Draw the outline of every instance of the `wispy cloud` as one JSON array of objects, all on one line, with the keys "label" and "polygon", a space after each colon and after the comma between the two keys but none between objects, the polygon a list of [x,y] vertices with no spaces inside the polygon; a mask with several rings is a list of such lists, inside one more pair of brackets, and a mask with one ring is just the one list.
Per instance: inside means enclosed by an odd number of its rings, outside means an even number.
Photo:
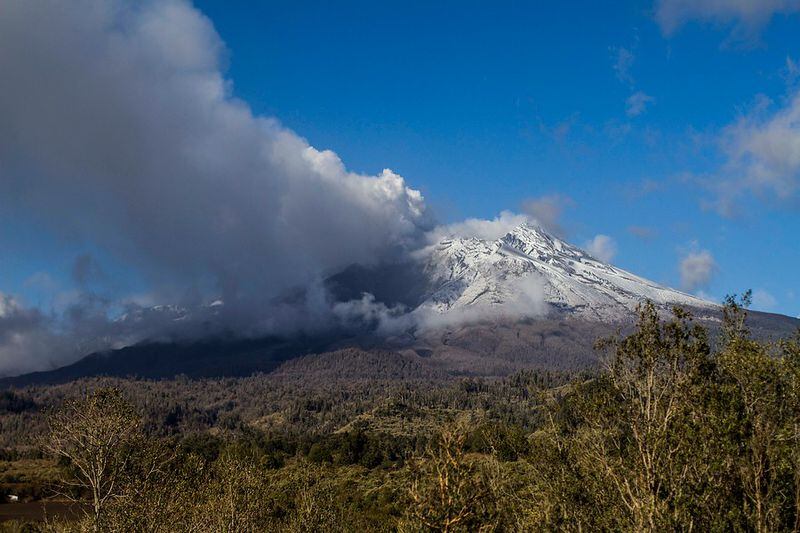
[{"label": "wispy cloud", "polygon": [[800,0],[657,0],[655,11],[656,19],[663,33],[668,36],[676,32],[681,26],[693,20],[718,24],[734,24],[734,39],[751,39],[777,14],[786,14],[800,11]]},{"label": "wispy cloud", "polygon": [[446,238],[455,237],[471,237],[486,240],[494,240],[503,236],[516,227],[531,220],[528,215],[515,213],[508,211],[503,211],[493,219],[470,218],[459,222],[438,226],[429,232],[426,237],[429,244],[435,244]]},{"label": "wispy cloud", "polygon": [[636,59],[636,55],[633,48],[619,47],[611,47],[612,57],[612,68],[618,80],[628,86],[632,93],[625,101],[626,115],[629,117],[635,117],[641,115],[647,108],[647,107],[655,102],[655,98],[636,88],[636,83],[631,70]]},{"label": "wispy cloud", "polygon": [[604,262],[611,262],[617,253],[617,244],[610,236],[599,234],[584,244],[584,249],[589,252],[589,254]]},{"label": "wispy cloud", "polygon": [[613,60],[612,67],[618,79],[623,82],[630,84],[634,84],[634,79],[632,75],[631,70],[635,60],[635,55],[633,51],[625,47],[611,47],[612,58]]},{"label": "wispy cloud", "polygon": [[627,229],[628,233],[640,239],[645,240],[651,240],[657,237],[658,233],[655,229],[647,226],[630,225]]},{"label": "wispy cloud", "polygon": [[637,182],[624,185],[623,194],[630,200],[637,200],[658,192],[665,190],[667,186],[667,182],[662,180],[658,180],[650,178],[644,178]]},{"label": "wispy cloud", "polygon": [[574,200],[568,196],[560,194],[553,194],[525,200],[522,205],[522,209],[524,213],[531,217],[546,230],[557,236],[561,237],[565,236],[566,231],[562,223],[562,216],[565,210],[575,206]]},{"label": "wispy cloud", "polygon": [[545,123],[543,120],[539,119],[539,131],[544,135],[550,138],[557,143],[561,144],[565,142],[573,132],[578,124],[579,117],[579,113],[575,112],[568,117],[551,124]]},{"label": "wispy cloud", "polygon": [[772,103],[766,98],[759,99],[751,112],[742,116],[735,122],[724,129],[719,138],[719,145],[726,158],[725,164],[717,172],[701,181],[714,192],[714,199],[706,204],[724,216],[732,216],[738,211],[737,203],[745,194],[752,193],[758,197],[788,204],[797,203],[800,190],[800,91],[796,91],[785,105],[771,112]]},{"label": "wispy cloud", "polygon": [[700,250],[690,252],[683,257],[679,263],[679,267],[682,289],[689,291],[694,291],[707,287],[718,270],[717,264],[712,254],[707,250]]},{"label": "wispy cloud", "polygon": [[655,101],[655,98],[646,94],[642,91],[637,91],[626,100],[626,114],[630,117],[635,117],[644,113],[648,106]]},{"label": "wispy cloud", "polygon": [[752,300],[753,307],[758,310],[767,311],[773,311],[776,307],[778,303],[777,299],[769,292],[763,289],[757,289],[753,291]]},{"label": "wispy cloud", "polygon": [[797,60],[787,55],[785,62],[785,67],[781,71],[781,76],[788,87],[794,87],[800,78],[800,65]]}]

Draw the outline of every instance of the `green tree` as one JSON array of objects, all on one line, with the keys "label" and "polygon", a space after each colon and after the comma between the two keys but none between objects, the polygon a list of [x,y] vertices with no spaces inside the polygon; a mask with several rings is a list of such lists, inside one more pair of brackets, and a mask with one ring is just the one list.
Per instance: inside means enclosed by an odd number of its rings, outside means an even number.
[{"label": "green tree", "polygon": [[734,296],[727,297],[723,325],[723,346],[717,357],[723,400],[719,405],[729,412],[728,418],[735,418],[737,423],[730,437],[739,450],[732,456],[733,474],[745,494],[740,506],[751,527],[757,532],[777,531],[786,526],[786,510],[788,502],[795,503],[792,487],[795,483],[791,457],[796,454],[796,437],[797,413],[794,408],[793,361],[785,355],[771,351],[770,346],[752,339],[746,326],[747,308],[751,298],[748,290],[739,300]]}]

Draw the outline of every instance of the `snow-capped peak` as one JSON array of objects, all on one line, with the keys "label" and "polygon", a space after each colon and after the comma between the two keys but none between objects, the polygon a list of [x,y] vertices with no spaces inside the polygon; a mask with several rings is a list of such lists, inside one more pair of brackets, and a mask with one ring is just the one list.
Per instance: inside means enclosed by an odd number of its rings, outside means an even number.
[{"label": "snow-capped peak", "polygon": [[602,319],[619,319],[629,316],[638,303],[648,299],[661,306],[680,305],[698,308],[714,308],[713,304],[690,295],[660,285],[598,260],[579,248],[549,234],[540,228],[529,224],[522,224],[495,241],[475,238],[447,238],[431,249],[425,265],[425,271],[433,288],[421,307],[444,313],[453,310],[475,307],[519,306],[519,294],[524,293],[530,295],[531,286],[537,286],[543,301],[551,312],[564,312]]}]

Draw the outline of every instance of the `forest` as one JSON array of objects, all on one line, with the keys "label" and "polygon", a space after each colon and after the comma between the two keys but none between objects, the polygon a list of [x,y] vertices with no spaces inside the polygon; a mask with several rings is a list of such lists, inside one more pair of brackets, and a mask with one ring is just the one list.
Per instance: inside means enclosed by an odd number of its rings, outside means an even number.
[{"label": "forest", "polygon": [[[345,531],[757,531],[800,531],[800,335],[774,342],[755,340],[747,329],[748,296],[727,298],[720,328],[711,331],[679,307],[666,316],[648,302],[640,306],[634,331],[598,340],[601,368],[581,372],[524,371],[499,379],[448,378],[410,373],[406,365],[347,350],[337,354],[336,373],[194,380],[85,379],[62,385],[8,389],[0,395],[0,492],[34,502],[77,502],[71,512],[2,522],[7,531]],[[365,358],[382,367],[379,379],[356,375]]]}]

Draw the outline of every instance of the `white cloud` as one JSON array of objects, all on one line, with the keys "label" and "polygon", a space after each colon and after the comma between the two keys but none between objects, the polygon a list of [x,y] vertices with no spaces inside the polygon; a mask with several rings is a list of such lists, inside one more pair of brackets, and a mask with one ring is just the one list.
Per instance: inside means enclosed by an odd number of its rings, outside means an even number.
[{"label": "white cloud", "polygon": [[335,303],[332,310],[334,315],[344,327],[357,329],[367,327],[375,328],[378,333],[390,334],[399,332],[414,325],[413,319],[402,306],[388,307],[384,303],[376,301],[375,297],[369,293],[364,293],[360,299]]},{"label": "white cloud", "polygon": [[453,326],[460,326],[471,324],[527,317],[532,318],[544,316],[547,312],[547,308],[542,280],[537,275],[533,274],[518,280],[515,286],[516,291],[512,299],[500,305],[470,305],[441,313],[428,307],[421,307],[414,310],[408,316],[421,331]]},{"label": "white cloud", "polygon": [[682,287],[684,290],[691,291],[707,287],[711,280],[718,270],[717,264],[710,252],[706,250],[691,251],[681,259],[679,266]]},{"label": "white cloud", "polygon": [[773,311],[778,302],[775,297],[764,289],[757,289],[753,291],[752,298],[752,304],[755,309],[765,311]]},{"label": "white cloud", "polygon": [[728,160],[710,186],[717,196],[711,206],[720,213],[727,216],[736,212],[736,205],[740,197],[748,193],[754,193],[759,196],[784,202],[796,201],[800,187],[800,90],[792,96],[786,105],[773,112],[768,111],[771,103],[764,98],[760,99],[754,110],[726,128],[720,138],[720,145]]},{"label": "white cloud", "polygon": [[568,196],[560,194],[553,194],[529,199],[523,202],[522,207],[523,212],[530,216],[537,224],[547,231],[559,237],[563,238],[566,232],[561,222],[562,215],[566,209],[574,207],[575,203],[573,199]]},{"label": "white cloud", "polygon": [[446,238],[458,237],[465,238],[473,237],[483,240],[494,240],[503,236],[513,229],[524,223],[532,222],[529,216],[508,211],[502,211],[498,216],[491,220],[472,218],[460,222],[438,226],[427,234],[427,240],[429,244],[435,244]]},{"label": "white cloud", "polygon": [[495,219],[470,218],[459,222],[437,226],[426,234],[427,244],[435,244],[446,238],[459,237],[472,237],[484,240],[494,240],[503,236],[513,229],[525,223],[537,225],[559,237],[563,236],[564,230],[561,224],[561,219],[565,209],[575,206],[574,202],[570,197],[558,194],[554,194],[525,200],[522,205],[523,213],[515,213],[504,209]]},{"label": "white cloud", "polygon": [[[354,262],[372,263],[417,246],[432,225],[422,195],[389,169],[372,176],[350,172],[333,151],[317,149],[272,118],[255,115],[247,105],[231,95],[231,84],[223,72],[225,46],[209,20],[185,0],[138,2],[118,0],[78,0],[68,3],[44,0],[35,2],[3,2],[0,28],[0,208],[16,216],[20,224],[35,223],[61,237],[104,250],[149,283],[148,294],[167,289],[198,302],[224,298],[219,319],[240,331],[258,330],[271,299],[289,287],[302,286]],[[77,316],[83,317],[82,336],[89,338],[107,330],[101,319],[109,304],[85,292]],[[40,362],[56,357],[49,350],[31,348],[26,357]],[[76,270],[76,281],[90,279],[92,264]],[[0,351],[0,374],[14,362]],[[20,337],[6,335],[0,342],[11,342]],[[45,325],[49,321],[41,319],[27,323]]]},{"label": "white cloud", "polygon": [[656,4],[656,19],[665,35],[670,35],[686,23],[692,20],[721,24],[736,24],[736,31],[740,37],[750,37],[766,25],[774,15],[791,13],[800,11],[800,0],[658,0]]},{"label": "white cloud", "polygon": [[392,335],[404,332],[410,329],[425,331],[448,327],[521,318],[532,318],[546,315],[547,309],[542,280],[537,274],[531,274],[516,281],[514,294],[501,304],[475,304],[448,310],[445,314],[429,306],[421,306],[411,311],[401,306],[389,307],[375,299],[372,294],[364,293],[361,298],[333,304],[333,313],[343,327],[355,329],[370,327],[379,334]]},{"label": "white cloud", "polygon": [[641,91],[637,91],[626,100],[626,114],[631,117],[639,116],[645,111],[649,104],[653,103],[656,99]]},{"label": "white cloud", "polygon": [[591,240],[585,243],[584,247],[587,252],[594,257],[604,262],[610,262],[617,253],[617,246],[615,242],[611,237],[602,234],[598,234]]},{"label": "white cloud", "polygon": [[233,293],[263,292],[301,282],[349,262],[372,262],[388,250],[420,235],[426,217],[424,199],[390,169],[371,176],[349,172],[334,151],[318,150],[271,118],[255,116],[245,104],[231,97],[221,67],[224,46],[209,20],[185,1],[129,3],[119,1],[81,0],[66,10],[45,2],[14,2],[4,5],[0,26],[0,159],[10,162],[0,170],[0,194],[5,208],[21,210],[60,231],[70,231],[131,261],[151,275],[179,280],[209,280]]}]

